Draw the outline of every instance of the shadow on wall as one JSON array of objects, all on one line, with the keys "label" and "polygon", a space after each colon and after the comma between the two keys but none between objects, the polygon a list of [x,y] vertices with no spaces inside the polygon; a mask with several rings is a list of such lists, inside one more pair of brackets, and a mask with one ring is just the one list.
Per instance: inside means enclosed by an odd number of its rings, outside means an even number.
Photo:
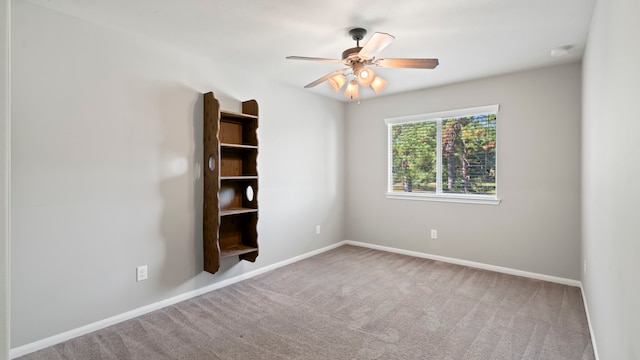
[{"label": "shadow on wall", "polygon": [[197,104],[202,102],[199,94],[184,86],[167,86],[161,88],[156,95],[159,121],[162,125],[162,142],[158,145],[157,154],[159,162],[159,190],[163,202],[161,215],[159,219],[160,239],[164,247],[163,260],[158,259],[158,280],[164,287],[173,288],[187,281],[196,274],[194,269],[198,264],[191,264],[198,261],[194,244],[198,235],[197,226],[199,214],[196,203],[197,190],[201,181],[198,167],[201,162],[201,157],[198,151],[198,143],[193,140],[202,132],[202,126],[193,121],[200,112]]},{"label": "shadow on wall", "polygon": [[[204,102],[202,93],[186,86],[166,86],[156,95],[159,112],[159,120],[162,124],[163,136],[158,151],[160,167],[160,178],[159,189],[163,202],[163,206],[159,224],[161,240],[164,247],[164,257],[159,265],[158,274],[159,280],[163,287],[172,289],[190,281],[203,271],[204,266],[202,237],[203,215],[203,112]],[[214,90],[215,95],[230,105],[233,100],[219,90]],[[221,272],[234,265],[222,263]]]}]

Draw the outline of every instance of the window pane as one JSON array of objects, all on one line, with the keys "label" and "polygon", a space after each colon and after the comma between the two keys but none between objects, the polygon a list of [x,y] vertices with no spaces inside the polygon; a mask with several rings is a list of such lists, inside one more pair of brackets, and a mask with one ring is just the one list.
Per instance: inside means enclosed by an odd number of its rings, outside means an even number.
[{"label": "window pane", "polygon": [[391,192],[424,192],[435,193],[436,189],[437,129],[437,122],[429,121],[430,122],[410,123],[393,125],[391,137],[392,155],[392,177]]},{"label": "window pane", "polygon": [[495,177],[496,151],[496,114],[475,116],[445,119],[442,123],[442,169],[443,193],[450,193],[479,194],[495,195],[496,191]]}]

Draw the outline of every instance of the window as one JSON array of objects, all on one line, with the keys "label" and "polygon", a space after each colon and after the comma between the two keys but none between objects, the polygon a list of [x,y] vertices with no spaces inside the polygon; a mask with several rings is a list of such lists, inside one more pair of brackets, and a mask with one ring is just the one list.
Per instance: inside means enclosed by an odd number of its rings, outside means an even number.
[{"label": "window", "polygon": [[496,121],[498,105],[480,107],[389,119],[385,119],[388,129],[388,182],[387,197],[394,198],[498,204],[496,162]]}]

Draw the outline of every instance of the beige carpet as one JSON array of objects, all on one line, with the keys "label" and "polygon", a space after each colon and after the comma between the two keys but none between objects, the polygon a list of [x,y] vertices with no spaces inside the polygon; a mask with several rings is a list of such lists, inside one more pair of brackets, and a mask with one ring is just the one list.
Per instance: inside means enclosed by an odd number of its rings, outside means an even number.
[{"label": "beige carpet", "polygon": [[28,355],[22,359],[277,359],[594,359],[593,351],[580,292],[578,288],[352,246],[344,246],[227,287]]}]

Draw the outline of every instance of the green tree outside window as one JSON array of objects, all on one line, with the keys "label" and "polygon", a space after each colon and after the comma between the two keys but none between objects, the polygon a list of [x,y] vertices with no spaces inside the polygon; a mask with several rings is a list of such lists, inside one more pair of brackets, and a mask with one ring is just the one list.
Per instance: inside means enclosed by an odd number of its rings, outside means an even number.
[{"label": "green tree outside window", "polygon": [[496,195],[496,113],[395,124],[390,125],[391,169],[391,192],[397,192]]}]

